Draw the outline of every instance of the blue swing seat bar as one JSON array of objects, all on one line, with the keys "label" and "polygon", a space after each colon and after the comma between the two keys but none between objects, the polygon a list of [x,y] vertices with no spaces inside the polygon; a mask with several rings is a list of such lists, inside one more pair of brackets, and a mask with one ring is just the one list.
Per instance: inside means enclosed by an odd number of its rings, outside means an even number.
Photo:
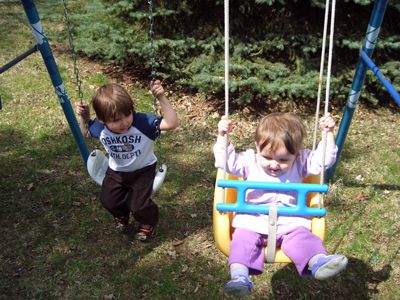
[{"label": "blue swing seat bar", "polygon": [[297,191],[298,200],[297,205],[292,207],[282,206],[278,206],[278,215],[297,216],[314,216],[321,217],[326,215],[326,208],[314,208],[308,207],[306,203],[307,199],[307,194],[311,192],[326,193],[328,190],[328,185],[324,184],[284,183],[259,182],[257,181],[231,180],[218,180],[217,185],[218,187],[229,188],[233,188],[237,190],[237,201],[234,203],[219,203],[216,205],[216,209],[221,212],[235,212],[255,214],[269,214],[269,207],[265,205],[257,205],[246,203],[245,199],[247,190],[250,189],[269,190],[274,191]]}]

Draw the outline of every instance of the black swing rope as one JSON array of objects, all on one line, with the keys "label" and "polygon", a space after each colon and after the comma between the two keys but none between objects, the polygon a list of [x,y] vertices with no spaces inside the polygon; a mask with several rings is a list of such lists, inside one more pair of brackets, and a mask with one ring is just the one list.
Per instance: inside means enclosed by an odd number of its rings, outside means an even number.
[{"label": "black swing rope", "polygon": [[[64,13],[64,17],[65,17],[68,35],[68,40],[71,53],[72,61],[73,59],[73,64],[74,82],[76,86],[76,91],[78,100],[82,105],[83,101],[82,82],[80,78],[78,65],[77,60],[77,53],[75,49],[74,41],[72,31],[72,25],[71,20],[69,16],[68,9],[67,0],[63,0]],[[95,157],[98,147],[94,140],[90,138],[89,141],[90,148],[92,149],[90,155]],[[88,126],[90,125],[86,121],[85,126],[87,131],[89,130]]]},{"label": "black swing rope", "polygon": [[[156,80],[156,73],[157,73],[155,57],[154,34],[154,23],[153,4],[153,0],[148,0],[149,12],[149,17],[148,15],[149,23],[149,32],[148,32],[150,47],[150,62],[149,62],[151,70],[150,74],[150,78],[152,83]],[[158,105],[158,100],[156,96],[153,96],[153,110],[155,115],[161,115]],[[159,161],[162,161],[162,151],[160,143],[156,141],[156,145]],[[157,140],[161,138],[161,130],[155,134],[157,135]],[[158,171],[163,172],[162,162],[161,164],[160,162]]]},{"label": "black swing rope", "polygon": [[72,34],[72,27],[71,22],[69,16],[67,5],[67,0],[63,0],[64,12],[64,16],[65,16],[68,34],[69,46],[70,46],[71,54],[73,61],[73,66],[75,82],[77,89],[77,94],[81,104],[82,104],[83,100],[83,95],[81,87],[81,81],[79,77],[79,70],[77,64],[77,55],[74,44]]}]

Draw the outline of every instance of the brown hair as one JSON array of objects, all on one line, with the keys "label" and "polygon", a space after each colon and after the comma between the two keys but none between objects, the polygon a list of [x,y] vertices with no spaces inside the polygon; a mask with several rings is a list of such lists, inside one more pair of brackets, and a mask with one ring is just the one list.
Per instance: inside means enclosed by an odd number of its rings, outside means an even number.
[{"label": "brown hair", "polygon": [[269,147],[270,151],[275,152],[279,147],[284,146],[288,152],[296,156],[301,149],[305,132],[303,125],[297,117],[288,113],[273,113],[264,117],[260,122],[256,130],[255,136],[255,140],[261,152],[265,147]]},{"label": "brown hair", "polygon": [[102,86],[98,88],[93,97],[91,102],[94,110],[98,119],[105,122],[111,121],[121,116],[127,116],[134,112],[134,105],[131,97],[124,87],[114,83],[110,83]]}]

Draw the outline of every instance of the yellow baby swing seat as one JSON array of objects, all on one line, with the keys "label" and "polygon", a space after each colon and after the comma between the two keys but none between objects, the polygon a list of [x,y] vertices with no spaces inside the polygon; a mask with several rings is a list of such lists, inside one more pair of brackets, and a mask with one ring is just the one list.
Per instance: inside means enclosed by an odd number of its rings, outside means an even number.
[{"label": "yellow baby swing seat", "polygon": [[[229,187],[222,187],[218,185],[222,182],[226,182],[230,181],[234,182],[241,179],[226,173],[226,180],[224,180],[223,169],[218,169],[214,194],[213,217],[213,226],[215,243],[220,251],[227,256],[229,255],[231,238],[232,238],[233,228],[231,225],[234,215],[234,203],[237,203],[238,197],[238,192],[237,188]],[[310,208],[320,216],[314,216],[312,219],[312,233],[318,236],[323,242],[325,234],[325,218],[326,210],[323,206],[323,201],[319,199],[320,195],[319,192],[308,192],[306,200],[307,206],[306,210]],[[319,185],[319,175],[304,178],[303,183],[298,184],[306,187],[311,186],[316,188],[320,187],[320,192],[326,192],[328,188],[327,185]],[[283,252],[280,248],[277,248],[275,252],[275,257],[273,262],[278,263],[289,263],[292,261]],[[226,210],[221,212],[219,208],[226,205]],[[265,251],[266,258],[268,250],[266,246]],[[282,183],[279,185],[287,185],[289,184]],[[225,202],[224,199],[224,192],[225,194]],[[243,183],[247,182],[242,180]]]}]

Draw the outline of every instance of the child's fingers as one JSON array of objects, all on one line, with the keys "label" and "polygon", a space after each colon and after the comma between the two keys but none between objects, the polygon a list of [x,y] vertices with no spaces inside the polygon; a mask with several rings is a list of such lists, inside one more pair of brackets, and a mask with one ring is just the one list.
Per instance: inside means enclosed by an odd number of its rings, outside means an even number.
[{"label": "child's fingers", "polygon": [[226,124],[225,120],[221,120],[218,124],[218,128],[222,130],[224,130],[226,128]]},{"label": "child's fingers", "polygon": [[161,86],[161,81],[159,80],[152,80],[150,83],[150,87],[151,89],[158,86]]},{"label": "child's fingers", "polygon": [[80,102],[75,102],[75,106],[76,112],[78,115],[89,115],[89,109],[88,105],[85,104]]},{"label": "child's fingers", "polygon": [[164,90],[162,86],[160,81],[158,80],[151,82],[151,91],[154,95],[158,96],[164,93]]},{"label": "child's fingers", "polygon": [[329,114],[327,114],[321,118],[320,123],[321,128],[324,129],[332,130],[335,127],[336,123],[331,114],[327,113]]},{"label": "child's fingers", "polygon": [[231,132],[232,126],[232,121],[227,119],[225,116],[225,118],[223,117],[219,123],[218,126],[218,130],[222,133],[227,133]]}]

